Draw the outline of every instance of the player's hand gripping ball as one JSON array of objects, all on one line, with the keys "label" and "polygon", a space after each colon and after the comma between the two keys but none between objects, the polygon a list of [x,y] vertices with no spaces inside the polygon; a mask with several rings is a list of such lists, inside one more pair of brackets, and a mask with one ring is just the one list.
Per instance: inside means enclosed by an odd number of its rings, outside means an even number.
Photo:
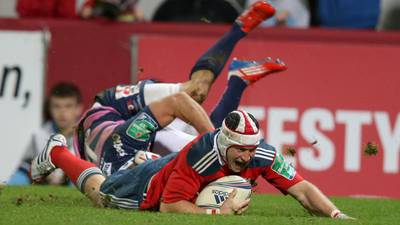
[{"label": "player's hand gripping ball", "polygon": [[219,179],[207,185],[199,194],[196,200],[195,204],[202,208],[210,208],[208,209],[216,208],[220,208],[223,203],[228,197],[229,193],[231,193],[235,188],[237,191],[237,193],[233,200],[236,204],[237,203],[241,202],[251,197],[252,187],[250,183],[242,177],[234,175],[226,176]]}]

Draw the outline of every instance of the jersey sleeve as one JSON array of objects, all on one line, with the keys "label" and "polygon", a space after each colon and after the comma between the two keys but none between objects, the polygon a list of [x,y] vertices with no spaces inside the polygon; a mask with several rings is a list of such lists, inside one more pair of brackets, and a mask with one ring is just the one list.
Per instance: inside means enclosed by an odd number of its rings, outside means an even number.
[{"label": "jersey sleeve", "polygon": [[263,172],[262,171],[262,176],[271,184],[278,189],[284,194],[287,194],[287,190],[292,186],[303,180],[302,176],[296,171],[292,164],[285,160],[282,154],[275,150],[275,156],[273,161],[271,165],[267,166]]},{"label": "jersey sleeve", "polygon": [[163,202],[169,204],[167,203],[172,203],[184,200],[192,202],[195,200],[198,191],[200,190],[203,178],[187,163],[186,156],[185,157],[181,157],[167,181],[166,186],[162,195]]},{"label": "jersey sleeve", "polygon": [[101,104],[101,105],[111,107],[118,111],[123,117],[125,119],[127,119],[141,110],[146,106],[144,99],[144,86],[153,82],[149,80],[145,80],[138,83],[134,85],[119,85],[115,87],[107,89],[100,93],[95,96],[95,101]]}]

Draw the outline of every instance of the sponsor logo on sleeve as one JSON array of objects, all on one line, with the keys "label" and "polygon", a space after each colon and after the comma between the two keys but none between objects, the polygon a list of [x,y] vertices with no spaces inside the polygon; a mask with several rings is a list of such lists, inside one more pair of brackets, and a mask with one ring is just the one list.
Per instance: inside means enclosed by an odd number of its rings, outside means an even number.
[{"label": "sponsor logo on sleeve", "polygon": [[116,87],[115,94],[115,98],[116,100],[127,97],[134,95],[138,93],[139,93],[139,85],[120,85]]},{"label": "sponsor logo on sleeve", "polygon": [[283,155],[278,152],[276,152],[276,156],[272,166],[272,170],[289,180],[292,180],[294,177],[296,173],[296,171],[292,165],[284,159]]},{"label": "sponsor logo on sleeve", "polygon": [[132,121],[132,122],[126,131],[126,134],[130,137],[136,140],[143,142],[149,141],[152,133],[153,133],[157,130],[158,126],[157,124],[149,115],[145,113],[141,113],[136,119]]}]

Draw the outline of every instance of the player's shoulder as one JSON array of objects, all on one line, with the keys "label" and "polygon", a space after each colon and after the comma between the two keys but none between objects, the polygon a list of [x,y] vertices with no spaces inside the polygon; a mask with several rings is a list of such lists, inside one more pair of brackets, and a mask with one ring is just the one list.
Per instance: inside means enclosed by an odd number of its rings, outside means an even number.
[{"label": "player's shoulder", "polygon": [[208,132],[201,137],[192,145],[188,151],[187,156],[187,162],[196,172],[202,176],[207,176],[211,175],[216,172],[222,167],[221,163],[221,159],[215,143],[215,138],[216,132]]},{"label": "player's shoulder", "polygon": [[95,96],[95,100],[101,103],[107,99],[116,100],[122,99],[125,98],[132,96],[136,96],[138,94],[143,92],[143,89],[145,85],[150,84],[155,82],[151,80],[142,80],[135,84],[120,84],[110,88],[106,89],[99,93]]},{"label": "player's shoulder", "polygon": [[250,167],[263,167],[270,166],[273,162],[276,155],[276,151],[275,147],[272,146],[264,142],[266,141],[262,140],[256,150],[256,153],[252,161],[249,166]]}]

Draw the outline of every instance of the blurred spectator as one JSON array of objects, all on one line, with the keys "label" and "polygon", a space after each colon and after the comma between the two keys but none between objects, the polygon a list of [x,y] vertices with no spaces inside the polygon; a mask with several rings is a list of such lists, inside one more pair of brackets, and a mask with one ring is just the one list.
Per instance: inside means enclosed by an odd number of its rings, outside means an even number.
[{"label": "blurred spectator", "polygon": [[[79,90],[75,85],[68,83],[59,83],[53,87],[47,100],[45,109],[51,119],[46,122],[41,129],[34,133],[30,143],[26,150],[21,163],[19,167],[7,183],[11,185],[26,185],[31,183],[28,174],[31,161],[33,157],[40,153],[48,138],[53,133],[62,133],[67,139],[68,147],[71,151],[75,151],[72,144],[73,132],[83,108],[81,102],[82,98]],[[66,182],[62,170],[55,170],[50,176],[48,180],[48,184],[63,184]]]},{"label": "blurred spectator", "polygon": [[127,21],[141,21],[144,17],[142,12],[137,7],[137,0],[18,0],[17,7],[17,11],[20,17],[24,18],[41,17],[64,18],[81,18],[86,19],[104,17],[114,20]]},{"label": "blurred spectator", "polygon": [[85,8],[80,15],[84,18],[97,17],[104,17],[108,18],[112,20],[125,21],[123,22],[144,21],[144,15],[142,11],[138,8],[137,4],[138,0],[92,0],[94,2],[91,8],[89,7]]},{"label": "blurred spectator", "polygon": [[246,0],[167,0],[162,3],[156,11],[153,17],[153,21],[166,21],[193,22],[197,22],[204,21],[202,22],[223,23],[232,23],[237,17],[244,9],[245,4]]},{"label": "blurred spectator", "polygon": [[398,0],[381,0],[381,13],[379,21],[378,28],[380,30],[387,30],[400,29],[400,1]]},{"label": "blurred spectator", "polygon": [[[262,23],[262,26],[285,26],[295,28],[305,28],[309,27],[310,23],[310,13],[308,7],[308,0],[270,0],[269,2],[275,7],[276,13],[274,17]],[[258,0],[249,0],[247,5],[250,5]]]},{"label": "blurred spectator", "polygon": [[316,25],[324,27],[349,28],[374,29],[377,24],[380,11],[380,0],[310,0],[310,4],[312,8],[313,14],[313,25]]}]

